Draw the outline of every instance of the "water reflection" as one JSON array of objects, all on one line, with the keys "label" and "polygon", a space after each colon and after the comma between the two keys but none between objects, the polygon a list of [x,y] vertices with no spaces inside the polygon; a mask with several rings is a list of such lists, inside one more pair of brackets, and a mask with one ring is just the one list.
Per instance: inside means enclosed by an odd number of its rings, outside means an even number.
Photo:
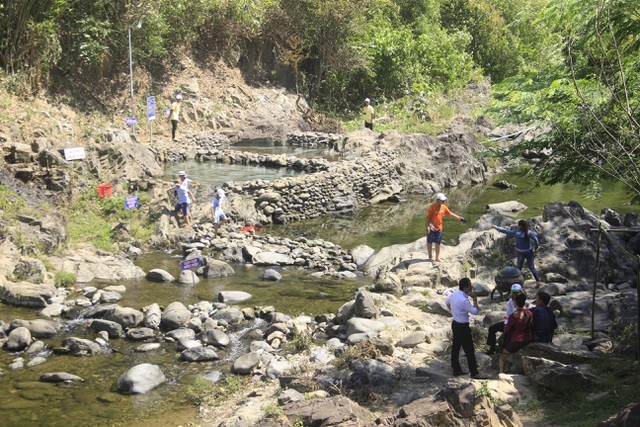
[{"label": "water reflection", "polygon": [[164,179],[171,181],[176,181],[178,171],[185,170],[188,178],[199,184],[215,187],[220,186],[224,183],[230,181],[266,180],[271,181],[280,178],[302,174],[302,172],[286,168],[269,168],[262,166],[249,166],[237,164],[228,164],[212,162],[198,162],[194,160],[189,160],[184,162],[169,164],[165,169]]},{"label": "water reflection", "polygon": [[[640,212],[640,205],[630,205],[628,194],[620,183],[606,182],[602,184],[603,189],[601,198],[596,200],[586,197],[583,193],[583,187],[577,185],[561,184],[550,186],[535,186],[519,173],[511,172],[495,177],[484,185],[447,189],[448,205],[452,211],[467,218],[467,224],[445,219],[443,243],[448,244],[455,244],[460,234],[469,229],[486,210],[486,205],[512,200],[518,201],[529,207],[519,216],[530,217],[541,215],[543,207],[546,203],[577,201],[585,208],[597,214],[606,206],[620,213]],[[409,196],[405,202],[399,204],[385,203],[368,207],[349,217],[320,218],[308,221],[267,227],[266,232],[276,235],[289,237],[304,236],[308,238],[322,238],[333,242],[349,250],[360,244],[365,244],[377,249],[395,244],[409,243],[425,235],[425,212],[431,200],[424,196]],[[515,189],[503,190],[493,187],[492,183],[499,180],[505,180],[516,185]]]}]

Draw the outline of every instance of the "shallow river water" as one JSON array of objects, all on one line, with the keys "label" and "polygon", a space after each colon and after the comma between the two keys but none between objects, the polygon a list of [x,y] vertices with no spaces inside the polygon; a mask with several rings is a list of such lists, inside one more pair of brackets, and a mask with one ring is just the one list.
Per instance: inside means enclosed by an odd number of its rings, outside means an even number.
[{"label": "shallow river water", "polygon": [[[51,354],[51,348],[59,346],[65,336],[87,336],[81,321],[72,321],[64,333],[51,340],[44,340],[48,346],[46,363],[12,372],[6,368],[16,357],[24,357],[28,363],[31,356],[0,351],[0,426],[115,425],[175,425],[196,414],[184,394],[195,375],[218,370],[227,373],[230,361],[244,350],[243,331],[234,331],[234,344],[228,352],[220,352],[223,361],[187,364],[178,360],[179,354],[172,343],[163,343],[161,352],[137,353],[132,350],[137,344],[118,339],[110,341],[116,351],[112,354],[80,358]],[[357,288],[371,281],[366,278],[350,280],[312,279],[307,272],[291,269],[282,271],[284,279],[279,283],[266,282],[260,279],[263,268],[233,265],[237,275],[225,278],[205,279],[193,287],[148,282],[144,279],[123,283],[127,288],[120,305],[138,308],[156,302],[163,306],[175,300],[188,304],[202,300],[211,300],[215,293],[222,290],[242,290],[254,295],[249,305],[272,305],[279,311],[294,315],[299,313],[318,314],[336,311],[341,304],[350,299]],[[363,243],[378,249],[393,244],[410,242],[424,235],[424,211],[429,201],[422,197],[411,196],[406,202],[397,204],[386,203],[364,209],[355,216],[346,218],[323,218],[307,222],[267,227],[264,232],[291,237],[302,236],[329,240],[348,249]],[[516,199],[530,207],[520,216],[529,217],[540,215],[545,203],[576,200],[597,214],[605,206],[621,212],[640,212],[640,206],[629,206],[621,185],[604,183],[603,200],[584,199],[578,186],[533,187],[513,173],[494,179],[505,179],[517,185],[516,189],[500,190],[488,185],[447,190],[450,209],[470,220],[467,225],[445,220],[445,244],[451,244],[484,213],[487,204]],[[191,179],[204,185],[217,186],[228,180],[273,179],[293,172],[211,163],[195,163],[172,165],[167,172],[172,177],[179,169],[186,169]],[[132,366],[145,362],[159,364],[169,382],[144,396],[123,396],[114,391],[117,378]],[[162,268],[177,276],[180,258],[171,253],[156,253],[143,256],[135,262],[146,272],[152,268]],[[64,371],[83,377],[86,382],[72,385],[56,385],[37,381],[41,373]],[[16,318],[29,319],[39,317],[35,311],[0,304],[0,320],[9,322]],[[111,283],[92,283],[101,288]]]}]

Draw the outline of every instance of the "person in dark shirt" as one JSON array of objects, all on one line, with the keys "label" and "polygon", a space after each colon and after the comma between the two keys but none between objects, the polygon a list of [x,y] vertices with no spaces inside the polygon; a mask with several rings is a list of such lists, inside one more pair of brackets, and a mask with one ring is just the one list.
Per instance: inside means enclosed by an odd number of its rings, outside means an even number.
[{"label": "person in dark shirt", "polygon": [[533,314],[533,338],[534,342],[551,343],[553,338],[554,332],[558,326],[554,313],[548,306],[550,299],[550,295],[545,292],[541,291],[536,294],[535,307],[531,310]]}]

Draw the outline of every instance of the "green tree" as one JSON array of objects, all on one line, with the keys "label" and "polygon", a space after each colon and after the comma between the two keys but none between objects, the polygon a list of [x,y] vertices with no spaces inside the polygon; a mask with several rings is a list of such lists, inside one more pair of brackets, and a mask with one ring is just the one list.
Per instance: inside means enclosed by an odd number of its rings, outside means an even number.
[{"label": "green tree", "polygon": [[573,181],[587,184],[605,176],[625,184],[634,198],[640,198],[640,125],[638,118],[640,79],[640,55],[637,50],[640,43],[640,19],[635,2],[627,0],[588,2],[566,0],[562,2],[551,2],[541,13],[541,20],[554,29],[559,36],[558,51],[563,53],[556,63],[536,74],[532,72],[507,82],[500,88],[494,110],[501,109],[512,117],[537,122],[551,130],[538,140],[524,145],[518,149],[546,150],[551,154],[532,171],[537,178],[548,183]]}]

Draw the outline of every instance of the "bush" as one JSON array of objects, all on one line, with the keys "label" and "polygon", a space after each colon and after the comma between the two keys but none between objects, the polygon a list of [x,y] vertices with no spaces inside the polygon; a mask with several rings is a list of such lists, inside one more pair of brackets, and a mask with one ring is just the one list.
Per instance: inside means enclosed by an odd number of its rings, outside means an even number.
[{"label": "bush", "polygon": [[75,273],[63,271],[60,271],[55,274],[54,282],[55,286],[60,287],[68,287],[76,284],[77,280],[77,276]]}]

